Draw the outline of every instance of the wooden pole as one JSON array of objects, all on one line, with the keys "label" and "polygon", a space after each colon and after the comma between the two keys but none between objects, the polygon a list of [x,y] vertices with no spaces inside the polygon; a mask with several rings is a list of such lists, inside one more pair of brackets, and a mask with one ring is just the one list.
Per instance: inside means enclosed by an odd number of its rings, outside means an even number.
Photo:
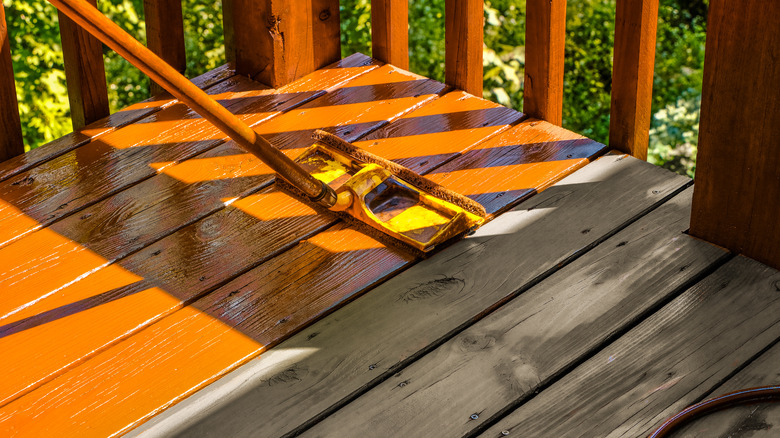
[{"label": "wooden pole", "polygon": [[7,160],[24,152],[24,147],[19,114],[12,63],[7,25],[3,6],[0,1],[0,133],[0,162]]},{"label": "wooden pole", "polygon": [[313,28],[313,38],[314,48],[313,52],[314,60],[314,69],[318,69],[331,64],[341,59],[340,23],[339,0],[312,0]]},{"label": "wooden pole", "polygon": [[707,32],[698,152],[690,233],[696,236],[780,269],[780,24],[780,3],[776,0],[711,0]]},{"label": "wooden pole", "polygon": [[409,69],[408,19],[408,0],[372,0],[371,5],[372,45],[372,57],[404,69]]},{"label": "wooden pole", "polygon": [[[144,10],[146,25],[147,47],[174,68],[178,72],[184,74],[186,67],[186,57],[185,52],[183,18],[181,0],[144,0]],[[164,91],[159,85],[151,80],[150,89],[152,96]]]},{"label": "wooden pole", "polygon": [[483,0],[445,0],[445,73],[446,83],[478,97],[482,97],[483,79],[482,51],[484,38],[483,29]]},{"label": "wooden pole", "polygon": [[566,12],[566,0],[528,0],[526,4],[527,9],[526,26],[526,53],[523,112],[529,116],[542,119],[557,125],[562,125],[563,89]]},{"label": "wooden pole", "polygon": [[[109,115],[108,97],[101,43],[59,11],[59,23],[72,122],[74,130],[79,129],[97,120]],[[97,5],[95,0],[84,0],[93,6]]]},{"label": "wooden pole", "polygon": [[609,146],[643,160],[647,158],[651,112],[653,79],[658,11],[658,0],[618,0],[616,10],[615,37],[611,102]]}]

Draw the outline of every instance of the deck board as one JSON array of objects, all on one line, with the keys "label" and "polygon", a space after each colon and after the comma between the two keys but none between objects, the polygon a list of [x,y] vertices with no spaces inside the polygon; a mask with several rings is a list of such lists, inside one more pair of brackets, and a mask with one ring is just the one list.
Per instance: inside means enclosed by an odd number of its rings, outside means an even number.
[{"label": "deck board", "polygon": [[[369,293],[275,347],[232,374],[173,409],[170,422],[162,422],[151,435],[205,436],[210,434],[241,435],[261,431],[267,436],[279,436],[292,432],[380,380],[391,376],[397,369],[446,339],[453,331],[469,323],[489,309],[498,306],[549,273],[659,204],[685,186],[689,180],[626,157],[606,157],[594,162],[484,227],[473,236],[395,276]],[[486,267],[474,263],[493,251],[514,263],[495,263]],[[205,411],[194,416],[187,406],[198,404]],[[612,211],[606,205],[621,205],[620,211]]]},{"label": "deck board", "polygon": [[[682,234],[689,225],[692,190],[689,188],[532,288],[332,415],[302,435],[306,437],[347,436],[431,436],[466,436],[500,416],[510,407],[531,396],[617,333],[621,332],[679,290],[681,286],[696,280],[728,255],[726,251]],[[488,249],[480,261],[473,263],[477,269],[485,270],[506,256],[502,252]]]},{"label": "deck board", "polygon": [[737,257],[691,288],[556,383],[500,421],[482,436],[495,438],[502,431],[523,431],[523,436],[646,436],[665,419],[689,405],[721,383],[736,369],[746,363],[780,337],[780,296],[775,285],[780,279],[778,271],[742,257]]}]

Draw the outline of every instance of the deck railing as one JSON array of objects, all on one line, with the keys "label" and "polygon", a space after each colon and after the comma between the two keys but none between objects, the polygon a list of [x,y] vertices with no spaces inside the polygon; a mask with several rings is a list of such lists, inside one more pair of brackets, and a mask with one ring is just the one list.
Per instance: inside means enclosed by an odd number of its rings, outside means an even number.
[{"label": "deck railing", "polygon": [[[780,268],[780,126],[780,28],[780,2],[761,0],[711,0],[704,82],[697,176],[691,233]],[[237,72],[277,88],[340,58],[339,0],[223,0],[226,56],[234,64]],[[643,160],[647,154],[658,10],[658,0],[617,0],[610,117],[609,146]],[[560,125],[562,120],[566,0],[527,0],[524,113]],[[101,44],[61,15],[60,27],[73,126],[78,129],[109,114]],[[483,4],[482,0],[445,0],[445,79],[448,84],[479,96],[482,91]],[[373,57],[408,69],[408,0],[372,0]],[[144,0],[148,46],[180,72],[185,68],[183,21],[180,0]],[[4,12],[0,3],[0,137],[0,161],[22,153],[23,147]]]}]

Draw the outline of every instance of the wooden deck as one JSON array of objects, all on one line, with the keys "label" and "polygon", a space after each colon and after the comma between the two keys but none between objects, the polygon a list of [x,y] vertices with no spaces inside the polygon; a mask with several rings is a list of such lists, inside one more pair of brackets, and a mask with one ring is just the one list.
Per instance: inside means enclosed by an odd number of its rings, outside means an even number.
[{"label": "wooden deck", "polygon": [[[275,91],[220,68],[195,81],[292,157],[310,144],[311,131],[322,127],[478,200],[497,218],[466,239],[422,262],[348,227],[331,216],[276,189],[271,172],[182,105],[164,97],[141,103],[46,147],[0,164],[0,401],[0,434],[11,436],[103,436],[126,433],[148,436],[482,436],[642,436],[676,411],[713,393],[779,381],[775,365],[780,358],[780,272],[685,235],[690,217],[691,181],[630,157],[605,154],[605,146],[554,126],[358,54]],[[763,408],[759,422],[754,410],[728,412],[719,419],[723,432],[746,423],[757,433],[771,428],[778,409]]]}]

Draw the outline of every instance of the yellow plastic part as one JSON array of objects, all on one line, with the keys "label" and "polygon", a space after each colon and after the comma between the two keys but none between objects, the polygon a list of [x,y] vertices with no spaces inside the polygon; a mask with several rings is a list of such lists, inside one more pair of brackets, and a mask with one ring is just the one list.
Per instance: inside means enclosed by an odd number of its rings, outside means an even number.
[{"label": "yellow plastic part", "polygon": [[481,225],[484,219],[465,210],[451,203],[430,195],[402,180],[381,166],[371,163],[360,163],[321,144],[314,144],[295,160],[316,178],[331,186],[342,199],[349,199],[345,192],[350,192],[352,201],[350,205],[343,205],[337,208],[380,231],[425,252],[432,250],[435,246]]}]

